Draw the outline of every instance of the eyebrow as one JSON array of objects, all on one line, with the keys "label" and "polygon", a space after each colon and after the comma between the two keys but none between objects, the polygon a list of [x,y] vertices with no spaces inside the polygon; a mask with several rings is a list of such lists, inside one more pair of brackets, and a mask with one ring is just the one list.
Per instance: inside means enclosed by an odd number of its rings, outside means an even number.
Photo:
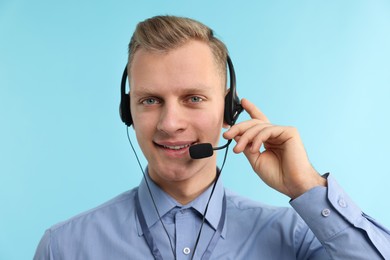
[{"label": "eyebrow", "polygon": [[[199,86],[180,89],[180,93],[183,95],[193,94],[202,93],[206,93],[210,91],[211,89],[211,87],[203,85],[199,85]],[[135,96],[159,96],[159,91],[154,89],[147,88],[147,87],[141,90],[136,90],[133,92]]]}]

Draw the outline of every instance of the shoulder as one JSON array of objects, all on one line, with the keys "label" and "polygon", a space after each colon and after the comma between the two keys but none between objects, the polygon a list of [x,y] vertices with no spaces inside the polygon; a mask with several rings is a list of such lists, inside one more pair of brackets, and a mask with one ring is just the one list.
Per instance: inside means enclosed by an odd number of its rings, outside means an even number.
[{"label": "shoulder", "polygon": [[49,231],[55,233],[61,230],[63,231],[70,227],[73,231],[83,226],[83,229],[88,228],[88,225],[104,224],[107,222],[119,220],[124,215],[129,215],[134,208],[134,198],[137,191],[139,187],[136,187],[119,195],[100,205],[87,211],[81,213],[69,219],[56,224],[49,228]]},{"label": "shoulder", "polygon": [[61,255],[65,259],[102,259],[101,254],[107,252],[107,245],[112,245],[112,241],[123,241],[123,230],[127,230],[133,234],[137,234],[135,225],[133,225],[135,219],[134,200],[138,187],[131,190],[125,192],[106,202],[96,207],[57,224],[47,229],[38,246],[34,259],[49,259],[48,255]]},{"label": "shoulder", "polygon": [[252,259],[261,255],[266,256],[270,259],[284,259],[288,256],[298,256],[297,259],[308,259],[304,256],[307,248],[320,248],[319,241],[315,239],[314,234],[311,232],[306,224],[293,208],[272,206],[240,196],[226,189],[227,206],[226,229],[226,237],[244,237],[244,240],[234,240],[238,251],[244,248],[253,255]]},{"label": "shoulder", "polygon": [[245,197],[237,194],[229,190],[226,190],[227,204],[228,212],[238,218],[243,219],[254,221],[254,220],[271,221],[286,221],[298,223],[302,220],[292,207],[281,207],[268,205]]},{"label": "shoulder", "polygon": [[[309,241],[313,240],[314,236],[306,224],[293,208],[289,207],[284,207],[272,206],[243,197],[230,191],[226,191],[227,203],[227,230],[235,236],[244,236],[253,240],[254,246],[262,243],[264,244],[263,237],[272,237],[273,243],[270,244],[266,243],[270,248],[276,245],[281,248],[286,246],[290,249],[296,249],[302,244],[305,239]],[[280,244],[275,242],[279,240]]]}]

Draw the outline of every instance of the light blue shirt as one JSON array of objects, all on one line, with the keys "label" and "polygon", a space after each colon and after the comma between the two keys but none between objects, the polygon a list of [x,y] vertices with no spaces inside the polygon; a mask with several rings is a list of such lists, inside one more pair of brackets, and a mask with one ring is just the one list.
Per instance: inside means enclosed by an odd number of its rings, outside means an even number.
[{"label": "light blue shirt", "polygon": [[[216,246],[211,255],[211,259],[283,259],[390,259],[390,232],[363,213],[350,199],[338,185],[330,174],[327,178],[329,187],[316,187],[291,202],[293,209],[268,206],[239,196],[223,187],[221,180],[217,183],[216,188],[210,203],[199,244],[196,250],[194,259],[200,259],[217,227],[221,216],[223,197],[226,193],[227,205],[225,224]],[[46,231],[37,249],[34,259],[83,259],[119,259],[154,259],[145,240],[135,209],[135,195],[138,191],[140,203],[148,227],[164,259],[174,259],[170,243],[157,214],[146,186],[144,179],[138,187],[122,194],[100,206],[56,225]],[[191,259],[192,252],[201,223],[204,210],[211,191],[211,187],[188,205],[181,205],[163,191],[147,177],[159,212],[172,242],[177,259]]]}]

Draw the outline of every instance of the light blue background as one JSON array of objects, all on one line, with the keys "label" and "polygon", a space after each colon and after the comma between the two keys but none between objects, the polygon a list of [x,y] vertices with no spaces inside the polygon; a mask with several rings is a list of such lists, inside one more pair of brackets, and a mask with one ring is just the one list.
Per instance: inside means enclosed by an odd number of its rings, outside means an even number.
[{"label": "light blue background", "polygon": [[[46,1],[0,0],[0,259],[31,259],[43,231],[53,224],[93,207],[140,183],[141,175],[126,138],[125,126],[121,122],[118,115],[120,77],[126,60],[128,42],[137,22],[154,15],[169,14],[188,16],[199,20],[212,27],[227,45],[236,68],[239,96],[248,98],[259,106],[274,123],[295,126],[299,129],[312,162],[320,173],[332,172],[338,181],[364,210],[384,224],[390,226],[389,188],[390,176],[389,163],[390,59],[390,1],[289,1],[105,1]],[[266,187],[252,171],[244,156],[230,153],[223,177],[225,185],[239,193],[270,204],[288,206],[288,198]]]}]

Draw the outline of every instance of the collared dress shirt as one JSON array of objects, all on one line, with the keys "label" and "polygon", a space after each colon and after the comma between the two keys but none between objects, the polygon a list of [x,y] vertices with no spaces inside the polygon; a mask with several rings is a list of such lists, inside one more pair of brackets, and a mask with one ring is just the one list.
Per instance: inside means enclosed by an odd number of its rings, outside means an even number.
[{"label": "collared dress shirt", "polygon": [[[224,226],[215,248],[212,252],[210,259],[232,259],[236,260],[271,259],[390,259],[390,232],[362,212],[339,186],[331,175],[327,175],[328,187],[316,187],[290,202],[293,208],[273,207],[241,197],[223,187],[221,180],[218,181],[207,212],[199,241],[193,259],[201,259],[217,227],[221,217],[223,198],[226,194],[227,208]],[[191,259],[205,208],[211,192],[211,187],[188,205],[181,205],[157,186],[148,176],[147,179],[159,213],[156,211],[144,178],[139,186],[118,196],[96,208],[81,214],[48,229],[42,238],[35,253],[34,260],[53,259],[92,260],[107,259],[133,259],[137,260],[154,259],[151,250],[147,244],[136,212],[135,199],[137,192],[147,227],[154,239],[163,259]]]}]

